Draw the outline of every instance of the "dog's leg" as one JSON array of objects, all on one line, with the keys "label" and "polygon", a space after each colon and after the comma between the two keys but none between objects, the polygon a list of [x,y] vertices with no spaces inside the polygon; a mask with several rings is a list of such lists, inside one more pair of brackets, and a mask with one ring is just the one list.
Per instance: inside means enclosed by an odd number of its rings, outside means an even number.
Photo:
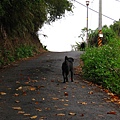
[{"label": "dog's leg", "polygon": [[73,71],[71,71],[71,82],[73,82]]},{"label": "dog's leg", "polygon": [[63,80],[64,80],[63,83],[65,83],[65,75],[63,71],[62,70]]},{"label": "dog's leg", "polygon": [[66,82],[68,82],[68,77],[66,73]]}]

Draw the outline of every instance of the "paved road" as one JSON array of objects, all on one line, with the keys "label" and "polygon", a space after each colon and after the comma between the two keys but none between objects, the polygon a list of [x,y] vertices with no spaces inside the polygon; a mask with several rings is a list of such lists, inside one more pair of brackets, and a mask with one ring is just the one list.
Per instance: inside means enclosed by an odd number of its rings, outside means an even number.
[{"label": "paved road", "polygon": [[53,52],[49,52],[41,55],[37,57],[27,60],[19,62],[8,68],[2,69],[0,71],[0,120],[29,120],[33,119],[38,120],[120,120],[120,106],[111,102],[107,93],[99,87],[95,85],[91,84],[87,82],[81,78],[76,74],[74,76],[74,81],[73,83],[69,81],[68,83],[62,83],[63,79],[61,73],[61,65],[64,59],[65,55],[73,57],[75,59],[74,66],[79,66],[79,59],[82,52],[65,52],[61,53]]}]

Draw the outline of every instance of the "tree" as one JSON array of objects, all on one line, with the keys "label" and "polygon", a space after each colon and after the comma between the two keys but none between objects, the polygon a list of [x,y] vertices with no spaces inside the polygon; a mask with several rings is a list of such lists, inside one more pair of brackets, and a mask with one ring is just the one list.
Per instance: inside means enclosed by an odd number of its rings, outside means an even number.
[{"label": "tree", "polygon": [[116,35],[120,37],[120,18],[119,21],[115,21],[113,25],[110,25],[110,27],[114,32],[115,30]]},{"label": "tree", "polygon": [[[14,57],[16,57],[16,51],[20,54],[21,54],[27,51],[30,51],[30,54],[32,50],[36,51],[41,48],[43,48],[37,35],[38,30],[42,28],[42,27],[45,22],[49,23],[53,22],[57,19],[59,19],[63,17],[65,13],[65,11],[72,11],[72,3],[68,0],[0,0],[0,65],[3,64],[10,63],[7,61],[13,61]],[[29,48],[36,48],[30,50]],[[25,56],[24,54],[22,57]],[[27,49],[26,51],[24,50]]]},{"label": "tree", "polygon": [[16,36],[23,35],[27,34],[25,33],[36,34],[37,30],[42,27],[42,26],[46,21],[48,22],[52,22],[56,20],[56,19],[60,19],[65,13],[65,10],[70,11],[72,10],[72,3],[71,3],[67,0],[19,0],[21,1],[15,0],[1,0],[0,9],[0,14],[1,18],[0,21],[1,35],[3,35],[4,31],[9,37],[9,35]]}]

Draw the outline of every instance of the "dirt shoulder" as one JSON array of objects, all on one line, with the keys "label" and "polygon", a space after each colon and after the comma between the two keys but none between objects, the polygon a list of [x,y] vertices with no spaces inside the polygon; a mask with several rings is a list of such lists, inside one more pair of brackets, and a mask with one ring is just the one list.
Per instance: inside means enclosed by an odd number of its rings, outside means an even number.
[{"label": "dirt shoulder", "polygon": [[[32,119],[41,120],[120,120],[120,107],[118,98],[108,91],[103,89],[99,86],[93,84],[85,80],[80,76],[78,71],[79,67],[77,67],[80,62],[80,56],[83,52],[48,52],[34,58],[24,61],[17,63],[13,66],[0,70],[0,120],[28,120]],[[63,83],[63,80],[61,72],[61,65],[64,59],[65,55],[73,57],[75,60],[74,65],[75,69],[74,80],[73,84],[69,79],[69,83]]]}]

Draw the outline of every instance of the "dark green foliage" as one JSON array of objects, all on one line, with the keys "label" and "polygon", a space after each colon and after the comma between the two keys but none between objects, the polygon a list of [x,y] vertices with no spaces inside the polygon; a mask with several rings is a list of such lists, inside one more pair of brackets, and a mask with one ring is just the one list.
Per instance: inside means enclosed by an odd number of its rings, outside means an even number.
[{"label": "dark green foliage", "polygon": [[19,47],[15,48],[15,52],[13,55],[10,50],[6,50],[6,48],[3,53],[4,53],[4,56],[1,52],[0,55],[0,67],[6,65],[10,64],[10,63],[15,61],[16,60],[24,58],[30,57],[34,55],[35,52],[36,54],[36,48],[34,46],[24,45],[20,45]]},{"label": "dark green foliage", "polygon": [[65,11],[72,11],[72,3],[67,0],[0,0],[0,66],[2,65],[9,64],[9,62],[14,61],[14,60],[30,56],[33,54],[33,48],[29,47],[31,46],[35,46],[35,48],[41,49],[42,47],[37,35],[38,30],[41,29],[44,23],[49,23],[61,18],[65,13]]},{"label": "dark green foliage", "polygon": [[86,43],[84,42],[76,42],[75,49],[78,51],[85,51],[86,45]]},{"label": "dark green foliage", "polygon": [[[13,36],[17,36],[22,35],[20,36],[25,36],[26,33],[32,34],[36,34],[36,33],[40,27],[41,28],[44,22],[45,23],[47,21],[52,22],[50,21],[55,21],[55,19],[61,18],[62,15],[65,14],[65,10],[70,11],[71,11],[72,5],[68,0],[1,0],[0,9],[0,17],[1,15],[0,23],[1,23],[0,27],[5,31],[7,35]],[[2,30],[1,32],[3,32]]]},{"label": "dark green foliage", "polygon": [[48,21],[55,21],[55,19],[59,19],[65,14],[65,10],[69,11],[73,10],[71,9],[72,7],[72,3],[71,3],[67,0],[45,0],[45,1],[47,4],[47,11],[49,15],[48,16]]},{"label": "dark green foliage", "polygon": [[[106,26],[103,26],[102,30],[103,36],[102,43],[103,45],[108,43],[110,38],[111,39],[115,38],[115,36],[116,36],[114,31],[110,28],[105,25]],[[88,43],[90,47],[96,46],[97,48],[98,44],[98,29],[97,29],[94,31],[91,30],[89,34],[89,43]]]},{"label": "dark green foliage", "polygon": [[102,84],[105,87],[109,89],[113,92],[119,94],[120,94],[120,51],[120,40],[116,39],[111,39],[108,44],[101,47],[95,48],[97,47],[89,48],[87,49],[85,53],[85,54],[82,55],[82,59],[84,62],[83,71],[84,75],[87,79],[92,81],[96,83]]},{"label": "dark green foliage", "polygon": [[24,58],[28,57],[33,56],[34,47],[30,46],[22,45],[20,47],[16,48],[15,54],[16,58],[17,59]]},{"label": "dark green foliage", "polygon": [[0,50],[0,68],[2,65],[6,65],[10,63],[15,61],[14,57],[11,53],[11,51],[4,49],[5,50]]},{"label": "dark green foliage", "polygon": [[120,18],[119,21],[115,21],[113,25],[110,25],[110,27],[116,34],[116,35],[120,37]]}]

